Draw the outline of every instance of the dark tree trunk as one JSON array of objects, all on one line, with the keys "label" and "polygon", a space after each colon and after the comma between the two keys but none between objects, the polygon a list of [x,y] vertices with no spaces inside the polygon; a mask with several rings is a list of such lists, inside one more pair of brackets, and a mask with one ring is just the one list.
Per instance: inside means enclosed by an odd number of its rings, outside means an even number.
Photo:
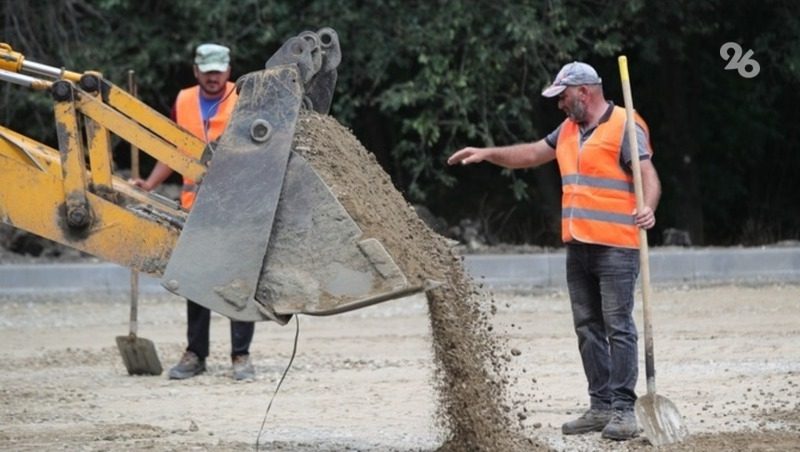
[{"label": "dark tree trunk", "polygon": [[698,175],[699,158],[696,114],[690,106],[689,98],[695,91],[690,73],[677,61],[668,61],[663,64],[661,73],[664,78],[658,85],[663,91],[660,97],[664,100],[662,124],[651,124],[651,128],[659,128],[661,132],[653,144],[655,151],[654,164],[659,168],[659,162],[669,163],[664,168],[671,168],[669,172],[661,172],[663,196],[671,198],[673,211],[666,214],[675,224],[661,224],[662,227],[672,227],[689,232],[692,245],[704,245],[706,241],[704,233],[703,195]]}]

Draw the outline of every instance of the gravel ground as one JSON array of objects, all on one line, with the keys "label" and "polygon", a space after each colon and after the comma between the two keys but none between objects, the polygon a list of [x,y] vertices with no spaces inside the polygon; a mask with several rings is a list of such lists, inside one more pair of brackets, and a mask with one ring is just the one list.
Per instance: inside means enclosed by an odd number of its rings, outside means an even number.
[{"label": "gravel ground", "polygon": [[[0,299],[0,450],[254,450],[265,411],[291,353],[296,325],[258,324],[252,350],[258,376],[253,382],[235,382],[230,378],[228,321],[215,314],[212,321],[212,352],[207,373],[187,381],[171,381],[164,377],[128,377],[113,338],[127,333],[127,299],[74,294],[67,296],[29,296]],[[654,293],[654,322],[658,391],[678,406],[692,435],[686,442],[658,450],[799,450],[800,442],[800,286],[776,285],[756,287],[726,286],[695,289],[661,289]],[[301,317],[297,356],[267,417],[258,445],[261,450],[323,451],[360,450],[400,451],[437,449],[444,437],[434,424],[436,405],[430,330],[424,297],[412,297],[333,317]],[[562,293],[523,294],[494,294],[497,313],[491,318],[496,328],[519,353],[510,360],[513,382],[509,402],[529,413],[521,422],[524,434],[557,450],[651,450],[645,438],[619,443],[602,440],[598,433],[564,438],[559,425],[584,410],[586,396],[566,296]],[[184,304],[180,298],[163,296],[141,300],[139,336],[154,340],[165,368],[177,361],[184,346]],[[642,368],[638,391],[645,392]]]}]

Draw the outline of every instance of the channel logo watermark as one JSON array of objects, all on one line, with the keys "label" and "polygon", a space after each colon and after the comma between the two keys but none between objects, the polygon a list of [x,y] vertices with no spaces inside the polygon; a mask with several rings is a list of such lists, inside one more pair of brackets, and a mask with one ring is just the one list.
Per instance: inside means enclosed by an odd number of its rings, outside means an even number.
[{"label": "channel logo watermark", "polygon": [[724,69],[727,70],[737,70],[740,75],[745,78],[755,78],[760,72],[760,64],[756,60],[752,58],[754,52],[749,48],[744,55],[741,45],[735,42],[725,42],[720,48],[720,55],[722,59],[729,62]]}]

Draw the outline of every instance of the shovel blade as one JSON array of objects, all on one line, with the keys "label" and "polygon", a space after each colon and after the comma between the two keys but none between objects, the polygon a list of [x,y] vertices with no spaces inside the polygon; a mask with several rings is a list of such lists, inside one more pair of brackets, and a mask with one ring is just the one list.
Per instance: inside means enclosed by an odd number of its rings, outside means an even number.
[{"label": "shovel blade", "polygon": [[646,436],[652,445],[659,446],[679,442],[685,439],[688,435],[688,430],[683,422],[682,418],[675,405],[671,401],[664,397],[656,394],[647,394],[637,399],[635,406],[636,413],[639,423],[643,428]]},{"label": "shovel blade", "polygon": [[163,370],[153,342],[147,339],[137,337],[132,335],[126,336],[116,336],[116,342],[124,363],[129,375],[160,375]]}]

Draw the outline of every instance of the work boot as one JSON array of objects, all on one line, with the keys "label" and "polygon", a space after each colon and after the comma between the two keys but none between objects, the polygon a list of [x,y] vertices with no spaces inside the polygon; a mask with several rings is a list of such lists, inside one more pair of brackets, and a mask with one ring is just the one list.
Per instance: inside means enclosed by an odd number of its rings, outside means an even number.
[{"label": "work boot", "polygon": [[638,436],[639,431],[635,413],[631,408],[626,410],[614,410],[611,420],[602,431],[602,437],[607,439],[618,440],[627,440]]},{"label": "work boot", "polygon": [[609,409],[600,409],[592,408],[576,419],[562,424],[562,433],[565,435],[571,435],[602,431],[612,418],[612,411]]},{"label": "work boot", "polygon": [[205,359],[201,359],[193,352],[187,350],[183,355],[179,363],[169,370],[169,379],[186,379],[202,373],[206,370]]},{"label": "work boot", "polygon": [[233,366],[233,378],[238,381],[245,380],[251,380],[255,378],[255,373],[254,368],[250,360],[250,355],[239,355],[232,358]]}]

